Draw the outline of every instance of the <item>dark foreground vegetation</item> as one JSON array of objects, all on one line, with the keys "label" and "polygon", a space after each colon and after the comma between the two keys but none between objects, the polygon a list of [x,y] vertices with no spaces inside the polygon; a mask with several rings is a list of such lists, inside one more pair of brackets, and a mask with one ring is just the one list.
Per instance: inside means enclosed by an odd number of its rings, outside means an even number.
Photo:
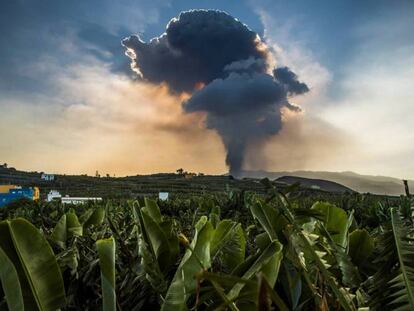
[{"label": "dark foreground vegetation", "polygon": [[228,192],[224,195],[181,195],[164,202],[157,202],[151,199],[107,201],[98,205],[63,206],[58,203],[20,202],[0,210],[0,310],[164,310],[401,310],[414,310],[414,283],[413,202],[409,197],[385,198],[353,194],[338,195],[324,194],[311,195],[289,188],[278,190],[268,183],[264,195],[246,191]]}]

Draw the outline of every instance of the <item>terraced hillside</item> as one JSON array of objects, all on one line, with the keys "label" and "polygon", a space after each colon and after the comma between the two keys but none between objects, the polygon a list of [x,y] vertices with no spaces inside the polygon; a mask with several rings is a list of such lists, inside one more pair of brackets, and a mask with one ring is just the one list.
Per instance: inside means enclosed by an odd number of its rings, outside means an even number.
[{"label": "terraced hillside", "polygon": [[[221,175],[213,175],[189,176],[184,174],[164,173],[148,175],[141,175],[122,177],[95,177],[84,175],[55,175],[55,181],[45,181],[41,179],[41,172],[30,172],[20,171],[13,168],[0,168],[0,184],[15,184],[23,186],[36,186],[40,188],[41,192],[41,198],[45,198],[47,194],[50,190],[58,190],[62,195],[79,196],[97,196],[105,198],[133,198],[141,196],[155,196],[160,192],[168,192],[174,194],[192,194],[197,195],[205,193],[224,193],[230,190],[240,191],[247,190],[258,193],[263,193],[267,190],[265,184],[259,178],[250,178],[236,179],[231,176]],[[316,194],[320,193],[325,194],[331,191],[328,189],[314,189],[309,185],[304,182],[301,186],[301,192],[311,193]],[[293,182],[279,181],[273,181],[272,184],[281,188],[285,187]],[[342,188],[340,189],[347,189],[339,184]]]},{"label": "terraced hillside", "polygon": [[42,198],[52,189],[57,190],[63,195],[80,196],[98,196],[106,198],[131,198],[139,196],[152,196],[161,191],[173,193],[184,193],[201,194],[206,192],[213,193],[225,192],[227,190],[249,190],[259,192],[263,192],[265,188],[259,179],[245,179],[241,180],[235,179],[230,176],[215,176],[211,175],[195,176],[189,178],[182,174],[167,173],[148,175],[142,175],[122,177],[102,177],[98,178],[84,175],[55,175],[55,181],[45,181],[41,179],[41,173],[37,172],[29,172],[19,171],[12,168],[0,168],[0,184],[16,184],[24,186],[38,186],[41,190]]},{"label": "terraced hillside", "polygon": [[306,178],[293,176],[282,176],[275,181],[287,183],[288,184],[300,183],[304,187],[306,187],[314,189],[318,189],[330,192],[340,193],[344,193],[348,192],[351,193],[355,191],[338,183],[326,180]]}]

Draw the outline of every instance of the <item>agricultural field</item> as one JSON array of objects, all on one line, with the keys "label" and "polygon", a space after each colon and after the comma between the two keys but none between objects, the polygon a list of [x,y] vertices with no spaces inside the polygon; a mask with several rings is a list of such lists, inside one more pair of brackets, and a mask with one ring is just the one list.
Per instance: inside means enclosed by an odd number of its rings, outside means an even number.
[{"label": "agricultural field", "polygon": [[409,192],[414,190],[414,113],[414,43],[414,1],[328,1],[214,0],[147,1],[125,0],[21,1],[2,1],[0,7],[0,229],[0,311],[394,311],[414,311],[414,196]]},{"label": "agricultural field", "polygon": [[407,197],[384,198],[357,194],[327,194],[305,195],[295,187],[276,188],[273,184],[263,182],[266,190],[260,193],[252,191],[229,191],[222,194],[182,194],[173,196],[169,201],[157,201],[149,198],[133,200],[107,200],[101,203],[77,206],[64,206],[56,202],[49,203],[25,201],[18,202],[0,210],[0,275],[1,279],[0,310],[247,310],[414,310],[413,200]]}]

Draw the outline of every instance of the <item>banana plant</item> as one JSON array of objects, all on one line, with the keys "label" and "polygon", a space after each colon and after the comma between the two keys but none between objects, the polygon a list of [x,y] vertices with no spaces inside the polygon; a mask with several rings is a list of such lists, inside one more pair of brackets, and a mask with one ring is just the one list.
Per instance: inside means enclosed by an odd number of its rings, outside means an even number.
[{"label": "banana plant", "polygon": [[65,214],[61,216],[61,217],[55,226],[50,237],[50,239],[60,247],[64,249],[66,248],[67,240],[75,236],[83,236],[83,227],[79,221],[77,216],[73,209]]},{"label": "banana plant", "polygon": [[380,265],[380,267],[372,279],[372,284],[370,290],[370,306],[375,310],[395,310],[399,311],[408,310],[414,310],[414,253],[413,249],[414,243],[414,231],[411,223],[411,219],[404,219],[401,215],[395,208],[390,208],[391,224],[391,228],[385,231],[382,236],[380,243],[381,251],[375,263]]},{"label": "banana plant", "polygon": [[173,279],[168,289],[163,303],[161,307],[161,311],[181,311],[188,310],[186,303],[190,296],[195,292],[197,285],[195,278],[197,274],[210,268],[211,267],[210,246],[214,229],[206,216],[202,216],[195,226],[195,232],[194,237],[191,243],[187,245],[187,249],[177,269]]},{"label": "banana plant", "polygon": [[132,204],[132,209],[135,219],[138,238],[138,248],[141,259],[141,264],[146,274],[146,278],[154,289],[162,295],[166,293],[168,286],[167,276],[171,269],[178,259],[179,251],[179,243],[178,236],[174,230],[172,221],[162,216],[158,206],[155,202],[149,199],[145,199],[145,203],[141,207],[137,201]]},{"label": "banana plant", "polygon": [[[295,214],[295,210],[288,199],[287,194],[277,191],[277,197],[281,200],[280,208],[280,212],[286,220],[288,224],[285,232],[289,232],[288,239],[295,251],[289,253],[294,256],[293,262],[296,262],[298,267],[302,272],[303,277],[310,290],[315,296],[321,305],[325,303],[326,297],[325,293],[318,294],[316,290],[320,278],[314,279],[309,271],[314,271],[318,273],[331,291],[333,295],[344,310],[351,311],[357,310],[352,298],[347,290],[338,284],[334,275],[329,270],[330,266],[328,262],[326,244],[319,242],[320,238],[320,228],[300,224],[296,219]],[[349,220],[345,212],[340,211],[341,218],[335,220],[333,214],[338,210],[333,206],[328,206],[319,204],[311,208],[326,216],[319,222],[322,225],[325,232],[331,231],[333,235],[331,238],[333,243],[339,246],[346,243]],[[317,248],[318,243],[322,249]]]},{"label": "banana plant", "polygon": [[213,262],[218,259],[223,272],[230,272],[245,260],[246,244],[246,240],[243,228],[242,228],[241,224],[228,219],[220,221],[215,229],[211,242],[210,254]]},{"label": "banana plant", "polygon": [[374,240],[366,229],[357,229],[352,232],[349,235],[348,255],[349,255],[353,263],[361,270],[363,267],[364,263],[366,263],[371,256],[373,252],[375,247]]},{"label": "banana plant", "polygon": [[105,219],[105,211],[104,207],[100,206],[98,206],[86,210],[79,218],[79,220],[82,225],[84,229],[88,229],[92,226],[96,227],[103,223]]},{"label": "banana plant", "polygon": [[65,290],[61,273],[54,254],[46,239],[41,232],[25,219],[18,218],[13,220],[0,221],[0,261],[4,264],[0,265],[2,287],[6,294],[6,300],[11,310],[38,310],[44,311],[55,310],[64,307],[66,303]]},{"label": "banana plant", "polygon": [[96,247],[98,252],[99,258],[99,262],[101,273],[101,285],[102,289],[103,305],[103,311],[116,311],[116,303],[115,280],[115,241],[112,236],[111,238],[98,240],[96,243]]},{"label": "banana plant", "polygon": [[24,303],[22,291],[20,285],[19,276],[15,267],[10,259],[0,247],[0,276],[1,286],[4,292],[7,304],[10,310],[23,311],[24,309]]}]

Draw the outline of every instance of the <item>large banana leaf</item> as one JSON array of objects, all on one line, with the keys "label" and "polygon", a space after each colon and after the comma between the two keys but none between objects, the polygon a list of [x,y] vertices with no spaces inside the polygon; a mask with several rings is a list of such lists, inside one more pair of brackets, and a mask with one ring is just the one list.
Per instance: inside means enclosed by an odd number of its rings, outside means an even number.
[{"label": "large banana leaf", "polygon": [[103,298],[103,311],[116,311],[116,303],[115,280],[115,241],[112,236],[111,238],[98,240],[96,243],[96,245],[99,257],[99,263],[101,271],[101,282]]},{"label": "large banana leaf", "polygon": [[367,260],[371,255],[374,249],[374,241],[368,232],[364,229],[355,229],[349,236],[348,253],[352,260],[355,265],[359,266]]},{"label": "large banana leaf", "polygon": [[137,228],[138,251],[141,258],[141,264],[144,271],[145,271],[146,277],[149,282],[156,292],[163,293],[167,290],[167,284],[164,276],[158,263],[156,255],[154,251],[154,247],[151,245],[150,234],[145,225],[143,219],[143,213],[140,208],[133,203],[132,208],[133,213]]},{"label": "large banana leaf", "polygon": [[173,224],[171,220],[163,218],[161,214],[158,206],[154,200],[145,199],[145,206],[138,211],[137,215],[140,219],[139,223],[142,225],[141,232],[144,228],[146,240],[145,243],[151,248],[154,255],[162,272],[167,273],[176,262],[179,254],[179,243],[177,235],[173,229]]},{"label": "large banana leaf", "polygon": [[22,293],[18,274],[11,260],[7,256],[5,252],[0,248],[0,277],[1,285],[5,295],[6,300],[9,310],[18,311],[24,311],[24,302]]},{"label": "large banana leaf", "polygon": [[347,246],[346,245],[347,237],[347,232],[352,221],[348,217],[346,213],[343,209],[339,208],[332,204],[324,202],[316,202],[312,207],[312,209],[317,210],[321,214],[322,220],[326,229],[330,234],[335,242],[343,247]]},{"label": "large banana leaf", "polygon": [[358,270],[351,260],[351,259],[344,249],[333,241],[333,239],[329,233],[321,223],[318,227],[320,232],[327,242],[329,246],[333,251],[333,255],[341,271],[342,277],[342,281],[344,285],[351,288],[358,288],[361,282],[361,278]]},{"label": "large banana leaf", "polygon": [[261,272],[263,276],[266,280],[269,285],[273,288],[275,285],[276,281],[278,277],[279,271],[283,256],[282,248],[283,248],[282,244],[277,241],[273,241],[272,244],[276,242],[276,250],[275,248],[274,253],[271,257],[267,263],[264,263],[261,269]]},{"label": "large banana leaf", "polygon": [[278,239],[277,235],[284,227],[287,223],[286,219],[273,207],[268,204],[262,204],[257,201],[250,205],[250,210],[254,218],[256,218],[269,236],[270,240]]},{"label": "large banana leaf", "polygon": [[160,223],[162,219],[162,216],[156,201],[153,200],[148,198],[145,198],[144,203],[145,201],[145,204],[142,209],[143,209],[143,211],[149,215],[155,222]]},{"label": "large banana leaf", "polygon": [[24,219],[17,219],[10,221],[4,221],[0,223],[0,247],[6,255],[13,263],[18,274],[26,310],[57,310],[64,306],[66,302],[65,297],[65,291],[61,272],[51,248],[44,237],[34,226]]},{"label": "large banana leaf", "polygon": [[212,238],[210,252],[213,259],[218,255],[220,255],[222,266],[224,271],[230,271],[243,262],[245,258],[246,241],[244,232],[240,224],[227,219],[219,222]]},{"label": "large banana leaf", "polygon": [[[279,193],[279,197],[283,203],[282,209],[285,216],[294,229],[294,233],[301,242],[304,248],[304,251],[308,253],[330,288],[344,310],[348,311],[352,311],[356,310],[355,306],[352,302],[349,295],[337,284],[332,274],[328,270],[325,263],[320,256],[310,241],[308,236],[303,233],[301,228],[295,220],[295,216],[291,213],[292,208],[288,199],[283,193]],[[333,205],[329,206],[324,204],[320,204],[313,207],[321,212],[321,214],[325,214],[325,224],[329,224],[332,232],[339,234],[337,242],[339,244],[347,237],[343,237],[347,229],[347,222],[348,222],[346,214],[343,210],[338,211]],[[332,227],[336,222],[339,227],[337,231]],[[336,214],[341,218],[337,221],[333,218]]]},{"label": "large banana leaf", "polygon": [[213,227],[206,216],[202,216],[195,226],[195,234],[193,239],[182,259],[171,284],[168,289],[164,302],[161,308],[162,311],[182,311],[187,310],[186,302],[190,295],[195,292],[197,284],[195,276],[199,273],[210,268],[211,263],[210,256],[210,245],[213,235]]},{"label": "large banana leaf", "polygon": [[214,202],[210,201],[207,201],[212,203],[208,204],[211,206],[211,210],[209,215],[209,219],[215,229],[216,229],[220,221],[220,207],[215,205]]},{"label": "large banana leaf", "polygon": [[53,242],[54,242],[62,248],[65,248],[67,240],[74,236],[82,236],[83,232],[83,228],[79,221],[77,216],[73,210],[70,210],[69,212],[63,215],[55,226],[50,237]]},{"label": "large banana leaf", "polygon": [[177,260],[178,255],[179,251],[179,244],[177,236],[173,231],[172,226],[172,222],[168,220],[161,222],[156,222],[156,219],[152,218],[145,210],[142,210],[141,217],[146,230],[148,234],[149,244],[152,248],[157,260],[160,267],[163,272],[167,272],[171,267]]},{"label": "large banana leaf", "polygon": [[0,247],[5,254],[10,260],[14,265],[19,278],[20,286],[23,297],[25,309],[28,310],[37,310],[36,303],[34,296],[33,296],[31,288],[22,265],[20,263],[19,257],[14,246],[13,241],[10,234],[9,225],[7,221],[2,221],[4,222],[0,222]]},{"label": "large banana leaf", "polygon": [[[278,277],[280,266],[283,256],[282,250],[283,246],[276,240],[269,243],[268,247],[263,250],[241,278],[247,280],[255,278],[259,276],[259,282],[256,286],[252,286],[245,283],[236,283],[226,296],[228,301],[234,302],[234,304],[239,310],[244,311],[252,310],[252,308],[259,310],[269,305],[271,300],[268,294],[278,297],[275,302],[281,310],[285,309],[280,307],[285,305],[278,295],[272,290]],[[269,304],[264,301],[269,299]],[[264,288],[264,283],[267,286]]]},{"label": "large banana leaf", "polygon": [[280,283],[283,287],[285,293],[289,301],[292,310],[296,309],[299,303],[300,298],[302,293],[302,284],[301,275],[294,266],[291,261],[287,260],[283,260],[280,278]]},{"label": "large banana leaf", "polygon": [[70,238],[74,236],[82,236],[83,234],[83,227],[80,223],[78,218],[75,212],[71,209],[67,214],[66,212],[67,220],[67,234],[68,238]]},{"label": "large banana leaf", "polygon": [[289,309],[279,295],[267,281],[260,273],[258,277],[259,278],[258,291],[258,303],[257,310],[269,311],[273,310],[271,306],[270,301],[272,301],[276,306],[278,310],[283,311],[288,311]]},{"label": "large banana leaf", "polygon": [[357,310],[356,309],[352,302],[348,293],[344,292],[343,288],[339,286],[333,276],[328,270],[325,263],[320,254],[314,249],[312,244],[311,244],[306,236],[302,233],[298,233],[298,235],[306,249],[310,254],[321,274],[336,297],[344,310],[351,311]]},{"label": "large banana leaf", "polygon": [[267,247],[262,251],[247,258],[245,262],[241,264],[239,268],[234,270],[232,275],[224,274],[215,274],[206,272],[201,276],[211,282],[214,292],[210,291],[204,292],[200,301],[210,300],[210,306],[208,310],[223,310],[227,307],[233,310],[256,310],[260,301],[258,294],[260,285],[256,280],[256,276],[260,275],[272,289],[277,277],[282,257],[282,246],[278,241],[269,242]]},{"label": "large banana leaf", "polygon": [[66,243],[67,239],[67,223],[66,214],[63,214],[55,226],[50,237],[53,242],[62,248],[65,248]]},{"label": "large banana leaf", "polygon": [[[282,245],[278,241],[274,240],[268,246],[257,258],[251,265],[244,273],[240,278],[246,279],[250,279],[254,276],[259,272],[262,272],[264,276],[270,284],[273,287],[277,277],[278,273],[283,254],[282,253]],[[235,300],[243,288],[245,284],[243,283],[236,283],[232,288],[227,295],[228,299],[231,301]]]},{"label": "large banana leaf", "polygon": [[410,310],[414,310],[414,240],[412,236],[413,231],[401,219],[398,213],[395,209],[391,209],[391,218],[392,228],[394,235],[395,245],[397,252],[400,273],[388,283],[389,288],[392,292],[391,296],[392,300],[389,302],[388,306],[394,310],[399,311]]},{"label": "large banana leaf", "polygon": [[390,209],[391,223],[391,228],[383,233],[379,240],[379,247],[381,251],[374,262],[378,267],[377,271],[372,279],[373,281],[370,290],[370,300],[369,305],[374,310],[395,310],[399,311],[414,310],[414,253],[413,248],[414,244],[414,240],[413,236],[414,232],[411,222],[401,218],[401,216],[394,208]]},{"label": "large banana leaf", "polygon": [[80,221],[83,225],[83,228],[88,228],[91,226],[98,226],[104,222],[105,218],[105,210],[103,207],[99,206],[99,207],[89,209],[80,217]]}]

